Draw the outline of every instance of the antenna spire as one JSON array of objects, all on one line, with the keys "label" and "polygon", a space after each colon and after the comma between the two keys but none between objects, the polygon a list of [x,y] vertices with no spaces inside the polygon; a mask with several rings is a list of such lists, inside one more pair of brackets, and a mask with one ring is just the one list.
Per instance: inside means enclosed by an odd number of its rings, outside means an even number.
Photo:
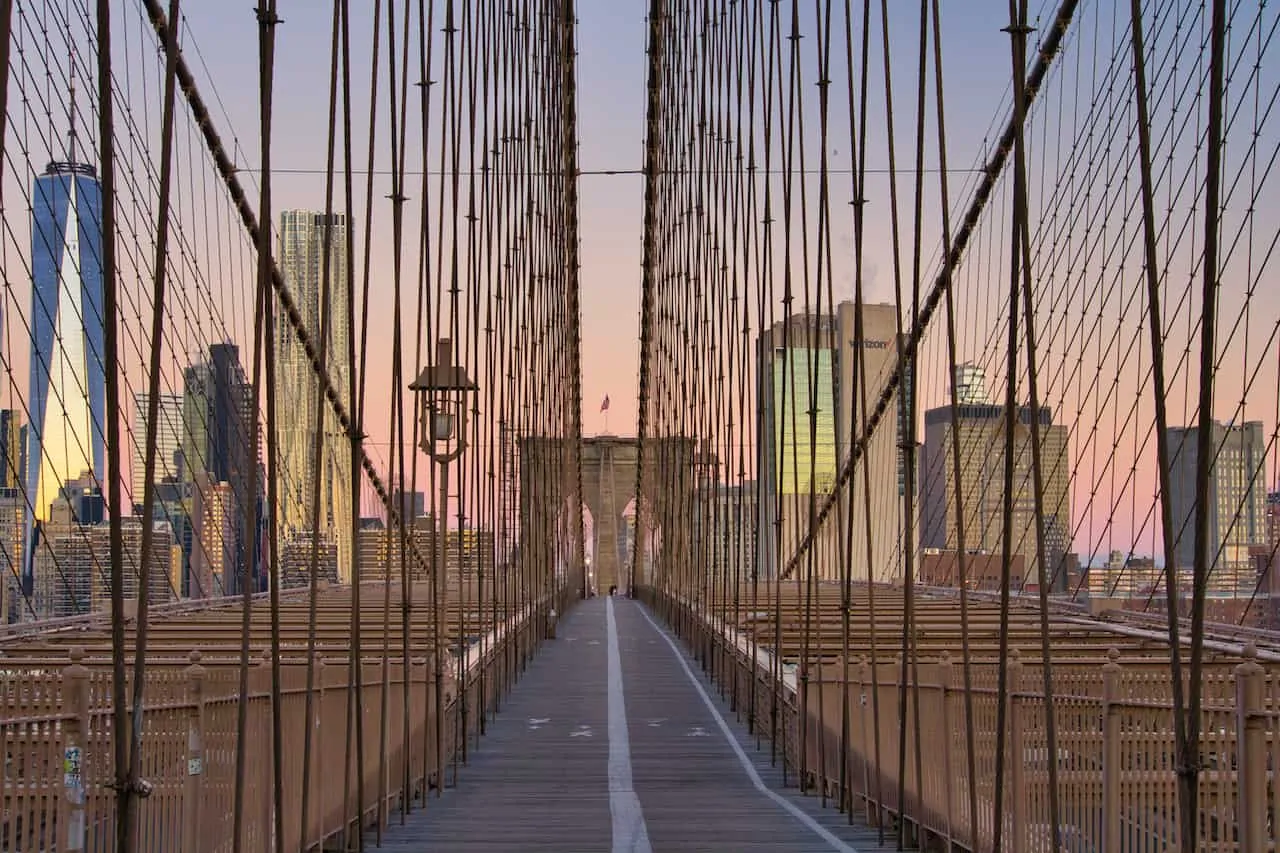
[{"label": "antenna spire", "polygon": [[74,75],[72,75],[70,86],[70,95],[68,113],[68,161],[72,163],[77,163],[76,136],[76,92]]}]

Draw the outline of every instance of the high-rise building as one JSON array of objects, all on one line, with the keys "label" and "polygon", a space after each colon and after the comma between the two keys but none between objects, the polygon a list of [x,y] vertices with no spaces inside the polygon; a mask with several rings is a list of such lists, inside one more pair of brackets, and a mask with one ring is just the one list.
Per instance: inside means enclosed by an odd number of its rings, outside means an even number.
[{"label": "high-rise building", "polygon": [[32,599],[37,619],[68,617],[90,612],[92,603],[93,574],[107,570],[108,563],[96,563],[90,540],[90,527],[61,520],[48,519],[39,529],[40,534],[34,547],[33,562],[35,575]]},{"label": "high-rise building", "polygon": [[392,505],[398,512],[402,523],[409,524],[425,514],[425,494],[420,491],[408,491],[397,488],[393,490]]},{"label": "high-rise building", "polygon": [[1208,490],[1201,496],[1196,494],[1199,427],[1170,427],[1167,436],[1170,471],[1170,499],[1174,529],[1174,555],[1182,572],[1193,570],[1195,553],[1195,508],[1200,501],[1208,510],[1207,558],[1209,569],[1207,588],[1208,594],[1228,597],[1252,595],[1257,581],[1256,562],[1250,555],[1251,549],[1268,544],[1265,468],[1266,439],[1261,422],[1251,421],[1242,425],[1213,423],[1210,443],[1214,454],[1209,470]]},{"label": "high-rise building", "polygon": [[207,471],[197,475],[192,491],[192,524],[193,530],[187,577],[187,596],[191,598],[206,598],[219,596],[228,589],[237,587],[236,573],[241,570],[237,560],[238,532],[242,525],[230,483],[216,481]]},{"label": "high-rise building", "polygon": [[[171,580],[173,532],[169,525],[161,521],[152,521],[151,548],[148,563],[147,582],[149,606],[162,605],[172,600]],[[91,608],[95,613],[110,609],[111,587],[110,560],[110,529],[108,525],[101,524],[87,529],[93,562],[102,569],[91,574]],[[141,550],[143,530],[143,519],[125,518],[122,522],[124,560],[122,592],[126,601],[136,600],[141,575]]]},{"label": "high-rise building", "polygon": [[[32,283],[29,445],[25,487],[34,509],[25,522],[29,530],[47,520],[62,485],[84,475],[99,482],[105,477],[105,394],[103,288],[101,261],[101,194],[94,167],[77,161],[73,134],[67,161],[50,163],[36,180],[32,192],[31,257]],[[34,567],[27,567],[28,585]],[[23,538],[34,541],[30,531]]]},{"label": "high-rise building", "polygon": [[22,422],[22,412],[15,410],[0,410],[0,484],[0,488],[12,488],[21,490],[26,483],[28,444],[28,429]]},{"label": "high-rise building", "polygon": [[[929,410],[925,415],[925,438],[922,466],[923,483],[921,543],[923,547],[953,552],[959,546],[959,519],[964,518],[966,550],[1001,555],[1004,537],[1003,512],[1005,490],[1006,406],[973,403],[960,405],[956,427],[961,463],[959,484],[954,475],[952,411],[950,405]],[[1070,464],[1067,427],[1053,422],[1051,409],[1042,406],[1038,412],[1044,492],[1042,497],[1047,577],[1061,590],[1065,586],[1068,570],[1066,556],[1071,546]],[[1031,409],[1025,406],[1017,408],[1013,437],[1012,554],[1023,556],[1029,584],[1037,583],[1038,575]]]},{"label": "high-rise building", "polygon": [[91,478],[76,478],[63,483],[51,504],[48,517],[36,527],[31,552],[33,571],[32,592],[36,618],[55,618],[89,612],[92,606],[93,574],[109,570],[109,550],[105,549],[95,552],[90,541],[91,531],[100,527],[106,532],[103,496],[98,483]]},{"label": "high-rise building", "polygon": [[211,446],[214,392],[212,367],[206,360],[187,366],[184,370],[182,457],[182,478],[184,482],[193,482],[197,474],[208,471],[213,463],[213,452]]},{"label": "high-rise building", "polygon": [[[756,465],[761,477],[757,563],[762,577],[771,577],[783,570],[808,532],[810,494],[819,508],[835,482],[861,426],[849,423],[855,401],[874,406],[897,364],[897,312],[893,305],[863,305],[863,334],[857,335],[855,303],[840,303],[833,315],[795,315],[765,331],[757,341],[759,458]],[[898,433],[898,406],[888,409],[858,464],[868,466],[872,535],[869,555],[866,536],[854,537],[854,571],[856,576],[888,580],[900,576],[902,568],[902,501],[898,494],[903,472]],[[843,499],[852,499],[856,530],[865,530],[868,503],[861,468]],[[822,535],[833,540],[822,546],[830,549],[839,535],[836,525],[825,525]],[[860,353],[865,375],[865,393],[855,372],[855,353]],[[834,560],[818,563],[835,577],[841,563]]]},{"label": "high-rise building", "polygon": [[[700,496],[707,507],[694,518],[696,541],[706,541],[709,578],[747,581],[754,575],[757,546],[755,525],[756,509],[756,483],[747,482],[740,485],[732,485],[710,483],[700,490]],[[696,529],[704,521],[711,528],[703,534]]]},{"label": "high-rise building", "polygon": [[980,405],[988,403],[985,385],[985,371],[981,366],[968,362],[956,365],[954,373],[954,388],[957,401],[959,405]]},{"label": "high-rise building", "polygon": [[28,516],[26,500],[20,487],[0,487],[0,624],[21,619],[25,608],[21,603],[22,594],[21,579],[24,564],[26,521]]},{"label": "high-rise building", "polygon": [[1267,493],[1267,542],[1273,549],[1280,545],[1280,491]]},{"label": "high-rise building", "polygon": [[[353,555],[350,446],[331,406],[325,404],[322,417],[317,421],[318,382],[301,340],[291,324],[279,323],[277,334],[276,396],[279,430],[279,527],[285,544],[296,537],[308,538],[315,524],[314,488],[319,480],[319,532],[335,546],[339,580],[349,582]],[[325,367],[339,394],[345,395],[351,372],[348,348],[350,311],[345,288],[348,231],[345,216],[335,215],[327,223],[325,213],[289,209],[281,213],[278,255],[285,284],[293,297],[304,329],[313,342],[320,342],[322,328],[327,328]],[[314,462],[316,433],[323,432],[323,456],[318,470]],[[322,299],[326,267],[329,277],[328,299]],[[329,249],[327,264],[325,256],[326,239]]]},{"label": "high-rise building", "polygon": [[310,586],[313,550],[317,559],[317,579],[332,583],[337,582],[337,550],[333,541],[324,533],[313,534],[309,531],[298,531],[285,541],[278,558],[281,588],[296,588]]},{"label": "high-rise building", "polygon": [[[230,539],[217,541],[216,555],[209,547],[194,541],[185,544],[189,581],[193,571],[209,571],[223,593],[240,592],[244,560],[254,560],[253,576],[261,574],[257,555],[251,545],[253,535],[245,529],[247,513],[258,513],[264,478],[258,477],[254,488],[254,466],[258,464],[260,440],[253,433],[253,388],[240,361],[238,347],[230,343],[211,344],[207,361],[190,366],[185,370],[183,452],[184,477],[190,485],[194,522],[196,502],[203,502],[201,512],[217,504],[230,526]],[[226,503],[227,495],[200,494],[202,488],[226,485],[231,502]],[[205,563],[195,567],[194,556],[198,550],[203,550]],[[211,595],[198,578],[195,585],[202,595]],[[226,557],[234,564],[229,568],[221,564]]]},{"label": "high-rise building", "polygon": [[[109,610],[111,597],[110,526],[105,524],[82,524],[62,517],[50,519],[42,528],[44,535],[37,547],[34,560],[37,571],[34,601],[39,618],[56,618]],[[150,605],[161,605],[172,600],[173,541],[171,528],[163,522],[153,522],[148,577],[148,597]],[[122,519],[124,556],[122,593],[127,601],[136,600],[140,574],[143,520],[132,517]]]},{"label": "high-rise building", "polygon": [[27,430],[21,421],[21,413],[15,410],[0,410],[0,624],[20,618],[16,605],[22,597],[22,579],[24,575],[28,511],[25,491],[27,450]]},{"label": "high-rise building", "polygon": [[[389,575],[397,584],[401,576],[401,551],[400,547],[401,527],[368,526],[361,529],[358,538],[361,579],[365,582],[384,582]],[[436,557],[434,551],[437,534],[437,526],[432,515],[420,515],[407,531],[404,567],[415,585],[430,584],[432,562]],[[456,549],[457,543],[450,546]]]},{"label": "high-rise building", "polygon": [[[153,473],[153,483],[178,482],[182,473],[179,469],[179,463],[182,459],[184,395],[163,393],[158,395],[155,466]],[[132,479],[132,500],[135,505],[143,504],[146,481],[145,473],[149,393],[143,392],[134,395]]]}]

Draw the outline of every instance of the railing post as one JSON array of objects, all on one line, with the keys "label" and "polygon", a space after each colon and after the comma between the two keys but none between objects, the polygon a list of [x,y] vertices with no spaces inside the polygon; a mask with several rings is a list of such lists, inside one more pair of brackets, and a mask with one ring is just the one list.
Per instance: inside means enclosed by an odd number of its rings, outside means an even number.
[{"label": "railing post", "polygon": [[[326,673],[324,655],[315,652],[314,679],[316,695],[314,706],[314,719],[305,721],[306,725],[313,727],[313,749],[315,753],[311,770],[314,780],[314,784],[309,780],[304,780],[303,785],[313,785],[311,802],[315,804],[310,810],[309,819],[317,828],[317,840],[324,835],[325,819],[330,812],[325,797],[326,768],[332,766],[332,762],[326,760],[327,752],[334,747],[326,743],[325,739],[328,729],[323,723],[326,709],[325,695]],[[308,836],[305,840],[309,841],[313,831],[311,827],[306,827]]]},{"label": "railing post", "polygon": [[1025,741],[1022,716],[1022,700],[1019,694],[1022,688],[1024,667],[1019,649],[1010,649],[1010,660],[1008,664],[1008,693],[1010,729],[1010,740],[1009,757],[1011,761],[1011,784],[1009,790],[1012,799],[1011,808],[1012,827],[1010,837],[1011,849],[1022,850],[1026,842],[1026,776],[1024,772],[1025,752]]},{"label": "railing post", "polygon": [[201,827],[204,768],[204,740],[205,718],[204,689],[205,670],[200,664],[201,654],[197,649],[189,653],[190,664],[186,671],[189,701],[188,725],[187,766],[183,811],[183,853],[197,853],[201,844]]},{"label": "railing post", "polygon": [[256,673],[255,688],[250,691],[261,711],[252,717],[258,721],[257,731],[261,741],[261,747],[258,751],[258,784],[257,797],[262,809],[259,819],[258,843],[262,849],[273,850],[273,804],[272,800],[273,782],[273,754],[271,716],[271,651],[268,647],[263,649],[261,661]]},{"label": "railing post", "polygon": [[1257,648],[1250,642],[1244,648],[1244,661],[1235,667],[1236,709],[1237,805],[1241,850],[1265,850],[1268,843],[1267,828],[1268,809],[1267,782],[1267,751],[1263,702],[1264,670],[1257,662]]},{"label": "railing post", "polygon": [[1103,786],[1102,806],[1103,818],[1103,850],[1119,850],[1121,837],[1120,827],[1121,727],[1120,683],[1121,667],[1118,662],[1120,652],[1113,647],[1107,652],[1108,662],[1103,667],[1103,737],[1102,760]]},{"label": "railing post", "polygon": [[69,851],[81,851],[85,849],[86,832],[85,819],[84,749],[88,732],[88,669],[81,664],[85,654],[84,648],[76,647],[70,651],[70,664],[63,670],[63,687],[68,717],[65,722],[63,774],[64,795],[68,809],[65,836],[65,849]]},{"label": "railing post", "polygon": [[953,849],[952,842],[955,835],[953,807],[954,798],[953,791],[956,787],[953,783],[955,777],[952,767],[952,731],[950,710],[953,669],[950,654],[947,650],[943,650],[937,670],[941,703],[942,755],[943,764],[942,789],[946,799],[945,810],[947,850]]},{"label": "railing post", "polygon": [[[861,739],[859,753],[863,771],[864,818],[873,826],[883,826],[880,779],[878,775],[873,797],[872,777],[874,756],[873,743],[874,731],[868,733],[868,728],[874,726],[873,707],[872,703],[879,697],[870,697],[867,692],[871,683],[868,658],[860,658],[858,665],[858,710]],[[874,767],[874,773],[879,774],[881,769],[877,763]]]}]

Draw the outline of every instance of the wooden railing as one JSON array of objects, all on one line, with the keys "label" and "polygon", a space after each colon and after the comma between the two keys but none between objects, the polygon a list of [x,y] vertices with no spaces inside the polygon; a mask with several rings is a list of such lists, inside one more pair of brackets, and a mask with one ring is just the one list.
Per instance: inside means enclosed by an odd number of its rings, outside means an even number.
[{"label": "wooden railing", "polygon": [[[283,824],[274,821],[271,660],[265,655],[252,662],[247,695],[239,695],[239,667],[224,655],[213,661],[194,649],[185,661],[161,660],[148,667],[141,775],[151,791],[138,805],[138,850],[148,853],[221,853],[232,850],[238,713],[244,703],[248,716],[243,786],[242,850],[263,853],[275,848],[275,832],[283,835],[285,850],[320,850],[360,827],[374,827],[399,805],[421,800],[437,787],[435,685],[431,654],[382,660],[380,652],[365,659],[359,693],[354,692],[348,656],[316,655],[311,720],[306,719],[306,660],[295,656],[281,660]],[[100,655],[90,660],[78,646],[59,660],[56,649],[38,658],[0,659],[0,752],[5,758],[0,783],[0,851],[16,853],[75,850],[108,851],[114,849],[115,807],[110,669]],[[445,680],[444,783],[465,739],[476,735],[484,717],[505,694],[546,631],[544,603],[518,608],[508,620],[489,628],[484,642],[450,658]],[[358,767],[351,734],[353,697],[363,719],[363,764]],[[303,743],[307,726],[313,727],[310,773],[303,779]],[[465,672],[467,714],[462,714],[455,669]],[[302,826],[301,803],[304,786],[309,798],[307,826]],[[364,778],[364,801],[357,802],[357,778]]]},{"label": "wooden railing", "polygon": [[[965,696],[959,655],[944,648],[919,659],[907,687],[906,766],[898,764],[902,659],[882,654],[875,671],[865,655],[843,659],[830,648],[813,656],[805,673],[793,654],[778,684],[771,648],[753,645],[724,612],[646,590],[641,594],[675,626],[740,715],[764,740],[772,735],[790,778],[833,805],[857,811],[868,823],[902,828],[910,841],[984,853],[993,850],[999,664],[988,657],[971,665],[974,776],[969,773]],[[1067,851],[1162,851],[1178,848],[1177,766],[1168,657],[1149,643],[1118,644],[1095,653],[1083,651],[1053,664],[1060,838]],[[1276,818],[1280,813],[1280,667],[1263,661],[1250,643],[1241,655],[1215,654],[1205,663],[1200,722],[1199,849],[1208,853],[1260,853],[1277,850]],[[1040,660],[1015,648],[1008,663],[1008,702],[1005,726],[1002,847],[1007,850],[1052,853],[1044,695]],[[970,789],[976,794],[977,822],[970,820]],[[904,798],[898,801],[899,780],[905,773]],[[1078,640],[1081,627],[1078,618],[1070,627]]]}]

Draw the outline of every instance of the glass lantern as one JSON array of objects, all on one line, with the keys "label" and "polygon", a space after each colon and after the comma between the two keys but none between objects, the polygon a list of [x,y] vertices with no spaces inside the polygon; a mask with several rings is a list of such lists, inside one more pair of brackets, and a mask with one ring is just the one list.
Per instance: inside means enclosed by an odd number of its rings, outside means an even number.
[{"label": "glass lantern", "polygon": [[448,339],[440,339],[437,343],[435,363],[423,369],[417,378],[409,387],[420,398],[420,448],[437,461],[446,462],[457,458],[466,447],[466,419],[471,395],[477,387],[469,377],[464,367],[453,363],[452,342]]}]

